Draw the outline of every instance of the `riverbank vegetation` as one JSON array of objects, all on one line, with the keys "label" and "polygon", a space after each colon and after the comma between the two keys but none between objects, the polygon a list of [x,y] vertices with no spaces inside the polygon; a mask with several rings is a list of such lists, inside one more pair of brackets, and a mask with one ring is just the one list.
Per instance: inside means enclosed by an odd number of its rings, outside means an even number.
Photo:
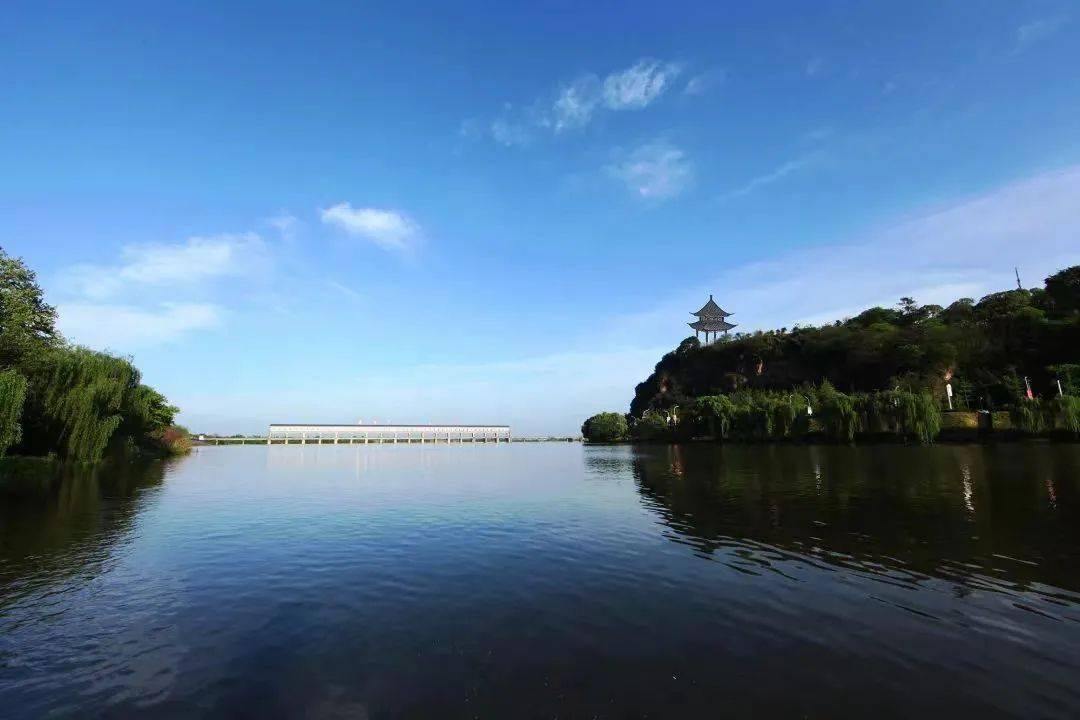
[{"label": "riverbank vegetation", "polygon": [[[1052,431],[1076,435],[1080,430],[1080,265],[1052,274],[1041,288],[996,292],[976,301],[964,297],[947,306],[923,305],[904,297],[895,309],[876,307],[830,325],[738,334],[707,346],[691,336],[660,360],[652,374],[636,388],[622,439],[673,439],[699,437],[738,440],[766,440],[823,437],[838,441],[878,436],[930,442],[955,418],[947,413],[947,388],[951,388],[953,409],[982,412],[1010,431],[1037,434]],[[591,419],[581,429],[590,440]]]},{"label": "riverbank vegetation", "polygon": [[184,452],[191,447],[186,431],[173,423],[177,410],[162,394],[142,383],[140,373],[128,359],[66,343],[55,328],[56,311],[45,302],[33,271],[0,250],[0,454],[51,456],[82,462],[97,461],[110,452],[131,455],[161,455]]}]

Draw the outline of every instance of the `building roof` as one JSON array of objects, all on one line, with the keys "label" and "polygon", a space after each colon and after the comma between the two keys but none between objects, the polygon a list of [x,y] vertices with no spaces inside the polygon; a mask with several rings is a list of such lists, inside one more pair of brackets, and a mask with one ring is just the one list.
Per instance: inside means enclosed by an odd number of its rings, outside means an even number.
[{"label": "building roof", "polygon": [[697,331],[714,332],[723,331],[725,332],[737,326],[722,319],[703,319],[687,324]]},{"label": "building roof", "polygon": [[732,314],[725,311],[716,304],[711,293],[708,302],[698,311],[691,314],[703,319],[724,318]]}]

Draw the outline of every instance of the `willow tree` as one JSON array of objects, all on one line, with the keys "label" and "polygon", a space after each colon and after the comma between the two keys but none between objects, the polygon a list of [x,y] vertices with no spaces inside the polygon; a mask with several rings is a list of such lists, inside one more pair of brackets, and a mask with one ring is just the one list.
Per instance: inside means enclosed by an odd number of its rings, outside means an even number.
[{"label": "willow tree", "polygon": [[18,443],[21,439],[22,431],[20,420],[25,399],[27,385],[26,380],[22,375],[13,370],[0,371],[0,456],[4,455],[8,448]]},{"label": "willow tree", "polygon": [[76,461],[94,461],[100,459],[113,436],[122,423],[125,395],[138,387],[138,373],[129,361],[82,348],[63,348],[49,353],[41,368],[40,386],[42,390],[41,407],[46,431],[52,435],[50,445],[58,449],[63,456]]}]

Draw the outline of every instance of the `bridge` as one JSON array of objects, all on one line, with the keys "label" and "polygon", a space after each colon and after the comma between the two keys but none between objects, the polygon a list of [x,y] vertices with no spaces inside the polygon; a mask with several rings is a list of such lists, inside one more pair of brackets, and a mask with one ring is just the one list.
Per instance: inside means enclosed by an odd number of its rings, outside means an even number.
[{"label": "bridge", "polygon": [[271,424],[265,440],[268,445],[274,443],[288,444],[327,443],[392,443],[511,442],[510,426],[501,425],[343,425],[321,424]]}]

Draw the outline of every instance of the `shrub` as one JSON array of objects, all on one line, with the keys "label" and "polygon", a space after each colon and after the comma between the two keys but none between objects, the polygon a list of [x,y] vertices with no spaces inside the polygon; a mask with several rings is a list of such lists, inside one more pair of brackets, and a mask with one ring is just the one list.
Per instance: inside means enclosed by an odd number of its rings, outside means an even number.
[{"label": "shrub", "polygon": [[643,417],[635,421],[632,428],[632,435],[635,440],[654,441],[659,440],[672,439],[674,435],[674,429],[662,414],[652,411],[647,411]]},{"label": "shrub", "polygon": [[171,455],[181,455],[190,452],[192,446],[192,442],[190,432],[185,427],[177,425],[172,425],[156,432],[154,438],[163,453]]},{"label": "shrub", "polygon": [[1074,434],[1080,434],[1080,397],[1069,395],[1064,395],[1056,398],[1051,402],[1056,414],[1060,419],[1064,430]]},{"label": "shrub", "polygon": [[1024,400],[1010,409],[1010,416],[1014,428],[1026,433],[1037,434],[1042,432],[1046,427],[1045,411],[1041,400],[1037,398],[1030,400]]}]

